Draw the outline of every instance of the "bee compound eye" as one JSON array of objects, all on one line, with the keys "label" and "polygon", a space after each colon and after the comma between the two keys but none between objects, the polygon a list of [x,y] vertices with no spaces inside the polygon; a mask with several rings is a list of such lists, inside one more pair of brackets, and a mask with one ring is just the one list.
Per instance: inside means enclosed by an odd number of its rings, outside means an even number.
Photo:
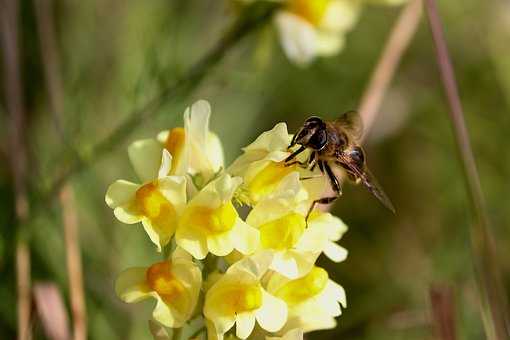
[{"label": "bee compound eye", "polygon": [[363,151],[360,147],[354,147],[350,152],[349,154],[351,158],[356,164],[361,165],[364,163],[365,159]]}]

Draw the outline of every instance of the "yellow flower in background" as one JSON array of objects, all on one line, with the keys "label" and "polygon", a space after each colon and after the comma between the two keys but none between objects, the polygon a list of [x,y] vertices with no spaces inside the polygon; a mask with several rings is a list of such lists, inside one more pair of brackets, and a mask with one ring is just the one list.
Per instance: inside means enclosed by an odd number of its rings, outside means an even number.
[{"label": "yellow flower in background", "polygon": [[317,224],[315,219],[306,220],[306,215],[310,205],[307,194],[300,182],[298,173],[294,173],[285,178],[278,192],[273,196],[258,203],[247,216],[247,223],[260,231],[260,248],[274,252],[270,268],[290,278],[297,278],[308,273],[329,240],[325,224]]},{"label": "yellow flower in background", "polygon": [[241,219],[232,203],[234,193],[241,183],[242,179],[238,177],[232,177],[228,174],[224,174],[203,188],[187,205],[182,214],[176,234],[176,240],[177,244],[198,259],[204,259],[209,252],[217,256],[226,256],[235,249],[244,254],[252,254],[259,245],[259,232]]},{"label": "yellow flower in background", "polygon": [[155,263],[148,267],[136,267],[130,268],[121,273],[115,282],[115,290],[120,299],[127,303],[134,303],[149,298],[154,298],[157,302],[152,315],[155,320],[168,327],[177,328],[182,327],[185,322],[189,320],[196,305],[202,283],[202,274],[199,268],[192,260],[191,256],[181,249],[177,248],[173,253],[170,260]]},{"label": "yellow flower in background", "polygon": [[245,258],[229,267],[225,274],[207,291],[204,308],[204,315],[212,324],[209,328],[209,339],[221,339],[226,332],[236,325],[236,336],[241,339],[245,339],[250,336],[257,321],[261,328],[269,332],[277,332],[283,327],[287,319],[287,305],[280,299],[276,298],[270,294],[262,287],[261,278],[266,272],[272,257],[268,252],[262,252]]},{"label": "yellow flower in background", "polygon": [[108,189],[105,198],[107,205],[112,208],[117,219],[124,223],[131,224],[142,222],[144,228],[151,240],[157,247],[159,252],[168,243],[175,232],[178,222],[178,218],[186,203],[186,179],[182,176],[167,176],[172,167],[172,157],[156,140],[148,139],[135,142],[128,147],[129,157],[136,173],[143,184],[137,184],[123,180],[116,180]]},{"label": "yellow flower in background", "polygon": [[345,291],[340,285],[329,279],[327,271],[322,268],[314,266],[307,275],[298,279],[291,280],[280,274],[275,272],[271,273],[267,281],[266,289],[270,293],[286,302],[288,309],[288,320],[281,332],[285,332],[292,329],[297,328],[303,329],[304,333],[316,330],[333,328],[336,324],[335,317],[341,315],[341,306],[346,308],[346,302]]},{"label": "yellow flower in background", "polygon": [[199,100],[185,110],[184,115],[184,127],[178,127],[159,133],[157,138],[170,153],[174,160],[174,166],[172,167],[171,174],[183,175],[188,174],[195,175],[200,174],[204,183],[208,181],[219,171],[223,168],[224,160],[223,149],[220,141],[217,135],[209,131],[209,123],[211,112],[211,107],[208,101],[203,100]]},{"label": "yellow flower in background", "polygon": [[287,0],[280,11],[275,15],[275,21],[283,50],[290,60],[299,65],[307,65],[315,58],[319,56],[330,56],[336,54],[343,48],[346,34],[353,26],[359,17],[360,9],[360,1],[356,0]]},{"label": "yellow flower in background", "polygon": [[280,337],[271,337],[267,336],[266,339],[267,340],[303,340],[303,331],[304,330],[296,328],[298,329],[292,329],[287,332],[282,336]]}]

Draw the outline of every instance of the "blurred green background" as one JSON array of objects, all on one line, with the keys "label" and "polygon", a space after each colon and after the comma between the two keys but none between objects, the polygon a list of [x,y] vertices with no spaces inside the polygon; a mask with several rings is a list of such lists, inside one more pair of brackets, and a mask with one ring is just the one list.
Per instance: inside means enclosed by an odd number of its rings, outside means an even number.
[{"label": "blurred green background", "polygon": [[[349,305],[334,330],[311,333],[308,339],[435,339],[431,324],[429,290],[433,284],[453,287],[456,306],[456,324],[460,339],[484,339],[470,247],[470,211],[448,117],[428,26],[424,19],[401,63],[366,145],[369,164],[398,209],[395,216],[384,209],[365,189],[348,185],[333,211],[351,227],[340,243],[350,251],[346,262],[336,265],[321,257],[319,261],[347,291]],[[372,6],[365,7],[358,25],[348,34],[346,48],[339,56],[318,60],[305,70],[291,65],[282,53],[272,26],[267,24],[236,46],[190,97],[167,101],[158,114],[138,125],[123,144],[115,145],[107,155],[72,179],[78,213],[90,339],[150,339],[147,324],[153,302],[125,306],[115,296],[112,283],[117,273],[128,266],[144,265],[159,258],[141,227],[119,224],[103,200],[107,186],[117,178],[136,179],[125,152],[128,143],[138,138],[152,137],[161,130],[181,124],[184,107],[201,98],[209,100],[213,106],[212,128],[223,140],[227,164],[240,154],[240,148],[282,120],[294,131],[311,114],[333,119],[349,109],[356,108],[400,7]],[[168,0],[134,1],[104,0],[72,1],[54,0],[54,13],[64,93],[63,126],[73,143],[63,143],[54,127],[48,101],[33,2],[21,0],[20,27],[29,160],[29,182],[34,188],[45,187],[61,169],[61,160],[68,157],[70,144],[85,155],[92,145],[105,136],[134,109],[179,77],[216,42],[235,15],[223,0]],[[508,197],[510,166],[508,134],[510,123],[510,6],[503,1],[439,1],[482,184],[496,239],[506,287],[510,289],[510,201]],[[3,95],[0,110],[0,243],[0,339],[11,339],[16,333],[16,307],[14,255],[16,226],[14,214],[13,179],[6,165],[9,159],[7,113]],[[30,218],[32,281],[55,281],[69,305],[61,210],[57,200]],[[35,337],[43,338],[41,326],[35,322]],[[35,206],[40,203],[37,193],[30,193]]]}]

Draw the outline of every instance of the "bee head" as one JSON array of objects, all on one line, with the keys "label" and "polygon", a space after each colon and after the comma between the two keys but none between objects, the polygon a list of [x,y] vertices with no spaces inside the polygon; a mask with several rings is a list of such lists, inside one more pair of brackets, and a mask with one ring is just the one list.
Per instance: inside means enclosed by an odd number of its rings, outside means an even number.
[{"label": "bee head", "polygon": [[326,124],[323,120],[317,117],[309,117],[305,122],[302,127],[294,136],[291,143],[290,147],[294,146],[295,144],[299,144],[310,148],[318,151],[324,148],[327,142]]}]

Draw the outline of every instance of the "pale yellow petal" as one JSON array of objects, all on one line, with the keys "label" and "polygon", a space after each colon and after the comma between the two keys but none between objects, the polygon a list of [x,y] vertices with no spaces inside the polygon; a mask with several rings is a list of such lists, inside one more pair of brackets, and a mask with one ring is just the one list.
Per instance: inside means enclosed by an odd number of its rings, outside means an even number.
[{"label": "pale yellow petal", "polygon": [[326,57],[330,57],[338,53],[344,48],[345,44],[345,33],[341,32],[339,33],[319,32],[316,36],[316,52],[318,56]]},{"label": "pale yellow petal", "polygon": [[157,299],[157,303],[153,311],[152,315],[155,320],[159,322],[165,326],[173,328],[177,328],[182,327],[186,320],[188,319],[180,313],[177,309],[172,307],[172,305],[165,303],[162,299],[158,297]]},{"label": "pale yellow petal", "polygon": [[330,3],[323,19],[320,24],[320,29],[328,31],[332,33],[337,33],[344,32],[352,28],[358,20],[361,8],[359,0],[332,0]]},{"label": "pale yellow petal", "polygon": [[128,224],[132,224],[140,222],[143,218],[134,207],[133,204],[125,204],[127,205],[116,207],[114,210],[114,214],[117,219],[122,222]]},{"label": "pale yellow petal", "polygon": [[207,146],[206,144],[207,154],[208,158],[214,172],[218,172],[222,168],[224,167],[224,153],[221,141],[219,137],[215,133],[209,132],[207,140]]},{"label": "pale yellow petal", "polygon": [[120,206],[123,206],[130,203],[134,200],[136,192],[140,186],[140,185],[128,181],[122,180],[118,180],[109,186],[105,196],[105,201],[109,207],[113,209]]},{"label": "pale yellow petal", "polygon": [[270,152],[275,150],[282,151],[286,150],[290,143],[291,139],[290,135],[288,134],[287,125],[284,123],[277,123],[273,128],[273,129],[262,133],[254,142],[242,149],[246,152],[261,151]]},{"label": "pale yellow petal", "polygon": [[230,237],[229,231],[224,233],[211,235],[207,236],[207,247],[211,253],[217,256],[224,256],[230,253],[234,249],[234,245]]},{"label": "pale yellow petal", "polygon": [[132,303],[140,301],[145,299],[151,297],[151,294],[145,280],[146,280],[146,267],[134,267],[125,270],[121,272],[115,282],[115,291],[118,297],[123,301],[128,303]]},{"label": "pale yellow petal", "polygon": [[333,242],[329,241],[330,242],[327,242],[323,250],[324,253],[328,258],[337,263],[344,261],[347,257],[348,255],[348,251],[344,248]]},{"label": "pale yellow petal", "polygon": [[275,20],[279,35],[279,40],[286,55],[291,61],[300,66],[306,66],[313,60],[316,55],[316,47],[317,33],[315,28],[308,22],[299,16],[283,11],[281,11],[275,15]]},{"label": "pale yellow petal", "polygon": [[185,177],[181,176],[169,176],[158,179],[158,190],[174,207],[176,211],[180,212],[184,207],[186,203],[186,181]]},{"label": "pale yellow petal", "polygon": [[159,226],[148,219],[143,217],[142,222],[143,226],[150,239],[156,246],[158,252],[161,252],[163,247],[167,245],[170,241],[175,231],[175,226],[169,230],[167,225],[163,226]]},{"label": "pale yellow petal", "polygon": [[189,253],[195,258],[200,260],[205,258],[208,252],[206,237],[202,234],[193,228],[179,227],[176,232],[176,239],[177,245],[185,250]]},{"label": "pale yellow petal", "polygon": [[325,294],[327,295],[332,299],[339,302],[344,308],[347,306],[346,295],[344,288],[335,282],[329,279],[328,283],[325,288]]},{"label": "pale yellow petal", "polygon": [[253,330],[255,325],[255,315],[251,312],[243,312],[245,313],[240,313],[236,315],[236,336],[241,339],[246,339],[249,337]]},{"label": "pale yellow petal", "polygon": [[233,228],[231,234],[231,238],[236,250],[239,250],[242,254],[247,255],[254,253],[258,247],[260,242],[260,233],[257,229],[252,227],[243,221],[238,217],[236,224]]},{"label": "pale yellow petal", "polygon": [[134,169],[137,175],[142,182],[147,182],[158,178],[158,173],[161,164],[163,147],[156,139],[146,139],[144,140],[140,140],[133,143],[128,147],[128,154]]},{"label": "pale yellow petal", "polygon": [[287,306],[285,302],[275,297],[263,290],[263,304],[255,313],[257,321],[262,328],[270,332],[276,332],[282,328],[287,320]]},{"label": "pale yellow petal", "polygon": [[266,336],[266,340],[303,340],[304,333],[302,329],[298,328],[295,328],[288,331],[281,337],[272,337]]},{"label": "pale yellow petal", "polygon": [[242,272],[248,273],[256,279],[260,279],[267,271],[273,259],[273,255],[271,251],[260,251],[250,256],[248,256],[237,262],[229,267],[227,271],[228,274],[242,275]]},{"label": "pale yellow petal", "polygon": [[158,171],[158,178],[162,178],[166,176],[170,173],[172,166],[172,157],[170,153],[165,149],[163,149],[160,167]]}]

